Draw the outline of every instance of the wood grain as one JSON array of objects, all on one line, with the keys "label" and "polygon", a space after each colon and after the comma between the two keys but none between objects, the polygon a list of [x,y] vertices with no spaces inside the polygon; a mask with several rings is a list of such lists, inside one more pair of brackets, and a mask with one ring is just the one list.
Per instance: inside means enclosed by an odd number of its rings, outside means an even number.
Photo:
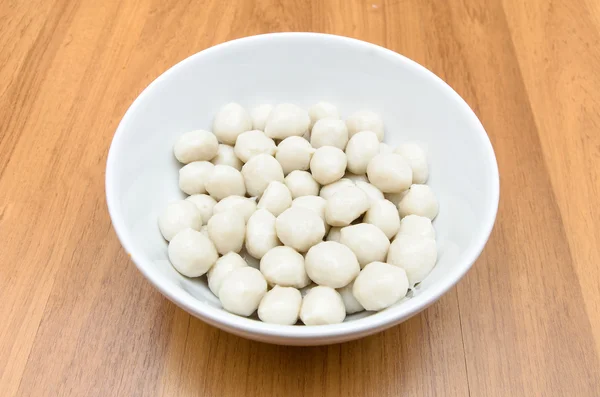
[{"label": "wood grain", "polygon": [[[600,4],[596,1],[434,0],[228,1],[205,0],[200,2],[145,0],[121,1],[5,0],[0,5],[0,396],[226,396],[230,395],[375,396],[600,396],[600,115]],[[244,340],[217,330],[186,314],[158,294],[132,266],[111,228],[104,198],[104,166],[113,131],[130,103],[146,85],[168,67],[191,54],[218,43],[243,36],[276,31],[317,31],[351,36],[385,46],[418,61],[442,77],[464,97],[481,119],[494,143],[501,174],[501,203],[496,227],[484,253],[463,281],[426,312],[384,333],[342,345],[308,348],[270,346]]]}]

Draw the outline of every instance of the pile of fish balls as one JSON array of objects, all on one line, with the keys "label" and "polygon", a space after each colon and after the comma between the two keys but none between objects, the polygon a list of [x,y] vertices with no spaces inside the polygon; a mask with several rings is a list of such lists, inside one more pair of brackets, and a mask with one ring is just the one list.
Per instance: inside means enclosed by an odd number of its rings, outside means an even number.
[{"label": "pile of fish balls", "polygon": [[212,130],[195,130],[181,134],[174,145],[174,155],[183,165],[179,171],[179,188],[190,197],[169,203],[158,219],[159,230],[168,242],[168,255],[173,268],[186,277],[206,276],[210,290],[217,296],[225,310],[241,316],[257,315],[262,322],[286,325],[318,325],[342,323],[347,315],[365,310],[379,311],[394,305],[429,274],[437,261],[437,248],[432,221],[438,213],[438,200],[427,183],[429,172],[426,153],[418,144],[407,142],[395,148],[383,142],[385,130],[382,118],[375,112],[361,109],[342,121],[336,105],[321,101],[307,110],[293,104],[262,104],[249,111],[235,102],[222,107],[214,117]]}]

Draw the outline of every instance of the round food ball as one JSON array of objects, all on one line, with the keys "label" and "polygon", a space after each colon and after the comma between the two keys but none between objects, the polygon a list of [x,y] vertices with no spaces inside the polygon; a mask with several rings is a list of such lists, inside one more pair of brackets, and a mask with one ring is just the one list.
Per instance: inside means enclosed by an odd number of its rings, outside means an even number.
[{"label": "round food ball", "polygon": [[250,114],[252,121],[252,125],[255,130],[259,130],[264,131],[268,117],[271,112],[273,108],[273,105],[267,104],[262,104],[257,106],[251,110]]},{"label": "round food ball", "polygon": [[344,304],[345,308],[347,314],[351,314],[363,311],[364,307],[357,301],[353,294],[354,280],[350,284],[337,290],[341,297]]},{"label": "round food ball", "polygon": [[309,128],[310,122],[310,118],[307,111],[297,106],[298,105],[284,103],[282,104],[276,105],[270,113],[265,126],[265,134],[269,137],[282,140],[291,136],[302,136]]},{"label": "round food ball", "polygon": [[344,150],[348,141],[348,130],[343,120],[335,119],[322,119],[317,121],[311,131],[311,145],[315,148],[319,148],[325,146],[332,146]]},{"label": "round food ball", "polygon": [[208,222],[208,233],[210,238],[214,244],[219,254],[224,255],[230,252],[240,252],[241,249],[244,243],[245,233],[246,230],[243,216],[235,211],[227,211],[225,212],[215,213]]},{"label": "round food ball", "polygon": [[385,193],[399,193],[409,188],[412,182],[412,170],[407,162],[399,155],[392,152],[387,154],[377,154],[369,163],[367,169],[367,175],[371,183]]},{"label": "round food ball", "polygon": [[247,111],[240,105],[236,103],[229,103],[222,107],[217,113],[213,121],[213,131],[219,141],[219,142],[230,145],[235,145],[237,139],[240,134],[244,132],[252,129],[252,121]]},{"label": "round food ball", "polygon": [[292,194],[285,184],[278,181],[272,181],[267,187],[258,203],[258,208],[266,209],[275,216],[279,216],[284,211],[292,205]]},{"label": "round food ball", "polygon": [[217,202],[210,196],[205,194],[194,194],[185,199],[188,201],[194,203],[200,212],[201,217],[203,224],[206,224],[211,217],[213,213],[213,209]]},{"label": "round food ball", "polygon": [[346,245],[332,241],[326,241],[318,244],[309,249],[305,258],[305,265],[306,271],[311,280],[320,285],[327,286],[333,288],[340,288],[346,286],[357,276],[360,271],[360,265],[354,253]]},{"label": "round food ball", "polygon": [[219,258],[216,262],[210,269],[207,275],[209,289],[218,297],[219,295],[219,291],[224,280],[233,270],[248,266],[245,260],[238,254],[234,252],[230,252]]},{"label": "round food ball", "polygon": [[285,183],[292,195],[293,199],[304,196],[309,196],[318,195],[320,186],[309,172],[296,170],[291,172],[290,174],[285,177]]},{"label": "round food ball", "polygon": [[371,131],[362,131],[357,133],[349,140],[345,151],[348,163],[347,165],[349,171],[355,174],[365,174],[369,163],[379,152],[379,147],[380,143],[375,133]]},{"label": "round food ball", "polygon": [[233,210],[242,216],[245,222],[247,222],[251,216],[256,210],[257,206],[255,198],[247,198],[242,196],[235,195],[229,196],[220,201],[214,206],[213,211],[214,214]]},{"label": "round food ball", "polygon": [[272,156],[265,154],[260,154],[250,158],[242,168],[242,174],[244,178],[246,188],[249,195],[255,197],[260,197],[272,181],[284,182],[284,176],[283,171],[278,161]]},{"label": "round food ball", "polygon": [[218,149],[218,143],[217,139],[213,133],[203,130],[195,130],[183,134],[176,142],[174,146],[174,154],[178,161],[184,164],[187,164],[196,161],[206,161],[210,160],[217,155]]},{"label": "round food ball", "polygon": [[381,142],[379,146],[379,153],[390,153],[394,152],[394,148],[388,144],[384,142]]},{"label": "round food ball", "polygon": [[406,272],[410,286],[414,286],[416,283],[420,282],[428,275],[435,265],[437,258],[437,248],[435,240],[406,234],[398,234],[390,246],[387,258],[388,263],[403,268]]},{"label": "round food ball", "polygon": [[310,107],[308,111],[311,122],[309,127],[312,129],[316,122],[322,119],[339,119],[340,117],[336,106],[332,104],[327,102],[322,101]]},{"label": "round food ball", "polygon": [[296,136],[292,136],[281,141],[277,147],[275,157],[281,165],[285,175],[290,173],[295,170],[308,170],[310,166],[310,161],[315,150],[307,140],[301,137]]},{"label": "round food ball", "polygon": [[330,184],[342,178],[346,169],[347,162],[345,153],[341,149],[330,146],[325,146],[317,149],[313,155],[310,164],[310,168],[313,178],[322,185]]},{"label": "round food ball", "polygon": [[185,193],[190,195],[197,194],[202,194],[206,193],[205,185],[213,171],[214,165],[207,161],[195,161],[186,165],[179,170],[179,188]]},{"label": "round food ball", "polygon": [[398,234],[404,234],[416,236],[426,238],[435,239],[435,231],[432,224],[431,220],[429,218],[417,215],[408,215],[400,220]]},{"label": "round food ball", "polygon": [[238,137],[234,149],[236,156],[245,163],[249,161],[254,156],[261,154],[274,155],[276,150],[276,145],[274,141],[259,130],[252,130],[241,133]]},{"label": "round food ball", "polygon": [[356,181],[355,185],[366,193],[370,201],[373,202],[385,199],[383,194],[379,189],[372,185],[372,184],[360,181]]},{"label": "round food ball", "polygon": [[271,249],[263,256],[260,262],[260,270],[269,284],[289,287],[302,288],[310,284],[310,280],[305,270],[304,257],[292,248],[285,246],[279,246]]},{"label": "round food ball", "polygon": [[363,269],[354,282],[353,290],[353,294],[356,299],[366,310],[377,311],[387,308],[406,296],[408,289],[408,281],[406,273],[403,269],[383,262],[372,262]]},{"label": "round food ball", "polygon": [[414,143],[406,143],[398,146],[394,151],[396,153],[401,155],[408,163],[412,169],[413,177],[413,183],[419,184],[423,184],[427,181],[429,174],[426,152],[418,145]]},{"label": "round food ball", "polygon": [[260,259],[269,251],[280,244],[280,242],[277,236],[275,225],[276,223],[276,217],[268,211],[264,209],[259,209],[249,218],[246,228],[246,244],[245,246],[249,254],[255,258]]},{"label": "round food ball", "polygon": [[370,208],[370,202],[367,195],[359,188],[355,186],[347,186],[338,190],[327,202],[325,214],[327,223],[332,226],[348,226]]},{"label": "round food ball", "polygon": [[319,196],[303,196],[293,199],[292,206],[297,206],[301,207],[306,208],[315,212],[321,217],[325,226],[326,233],[330,232],[329,231],[330,225],[327,224],[325,218],[325,210],[327,201]]},{"label": "round food ball", "polygon": [[346,121],[346,123],[350,137],[359,132],[367,130],[372,131],[376,134],[380,143],[384,138],[384,128],[382,118],[377,114],[368,110],[361,110],[351,115]]},{"label": "round food ball", "polygon": [[305,252],[322,240],[325,234],[325,228],[322,220],[317,213],[308,209],[297,206],[288,209],[278,216],[276,222],[276,229],[279,240],[285,245],[291,247],[300,252]]},{"label": "round food ball", "polygon": [[207,192],[218,201],[230,196],[244,196],[246,193],[246,189],[244,179],[240,171],[232,167],[224,165],[216,165],[210,175],[205,185]]},{"label": "round food ball", "polygon": [[230,166],[234,168],[239,171],[241,170],[243,164],[240,160],[236,155],[232,146],[227,145],[223,144],[219,144],[217,155],[210,161],[215,165],[221,165]]},{"label": "round food ball", "polygon": [[219,298],[224,309],[232,313],[243,316],[249,316],[256,311],[262,299],[267,291],[267,283],[259,270],[247,266],[233,270],[223,281],[219,290]]},{"label": "round food ball", "polygon": [[302,299],[301,295],[299,290],[294,288],[276,286],[267,292],[261,301],[258,308],[258,316],[261,321],[272,324],[290,325],[294,325],[298,320]]},{"label": "round food ball", "polygon": [[183,200],[178,200],[168,204],[166,208],[158,219],[158,223],[161,233],[166,240],[170,241],[176,234],[185,229],[190,228],[194,230],[200,230],[202,223],[201,214],[196,205],[189,201]]},{"label": "round food ball", "polygon": [[344,187],[351,186],[356,186],[350,179],[342,178],[342,179],[322,187],[319,194],[322,197],[327,200],[331,198],[338,190]]},{"label": "round food ball", "polygon": [[341,236],[341,228],[339,227],[331,227],[329,232],[326,237],[326,241],[331,241],[340,242]]},{"label": "round food ball", "polygon": [[187,228],[176,234],[171,240],[168,247],[168,254],[170,262],[177,271],[187,277],[198,277],[204,274],[211,268],[218,258],[217,252],[212,242],[202,233],[191,228]]},{"label": "round food ball", "polygon": [[300,318],[305,325],[322,325],[342,323],[346,315],[346,311],[341,296],[335,289],[324,286],[316,286],[310,289],[303,299],[300,311]]},{"label": "round food ball", "polygon": [[372,262],[379,261],[385,261],[390,244],[389,240],[383,232],[377,227],[371,224],[365,223],[345,227],[341,229],[340,242],[352,250],[359,262],[361,268]]},{"label": "round food ball", "polygon": [[387,200],[380,200],[376,202],[372,202],[370,207],[364,215],[363,222],[374,225],[384,232],[387,238],[391,240],[398,232],[400,225],[400,218],[396,206],[391,202]]},{"label": "round food ball", "polygon": [[401,217],[405,217],[409,215],[417,215],[426,217],[432,220],[438,215],[439,207],[437,199],[431,188],[427,185],[417,184],[413,184],[402,198],[398,204],[398,209]]}]

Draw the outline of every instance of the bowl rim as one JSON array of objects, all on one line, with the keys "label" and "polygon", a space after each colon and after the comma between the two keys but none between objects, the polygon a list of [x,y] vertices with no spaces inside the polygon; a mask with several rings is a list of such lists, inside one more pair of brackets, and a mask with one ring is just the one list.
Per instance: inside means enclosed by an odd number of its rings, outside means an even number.
[{"label": "bowl rim", "polygon": [[[349,37],[320,33],[297,32],[263,34],[245,37],[229,41],[210,47],[192,55],[179,62],[160,75],[145,88],[132,103],[121,120],[113,137],[107,157],[105,180],[106,200],[113,227],[123,247],[129,255],[138,269],[158,291],[174,303],[193,315],[208,323],[223,329],[244,334],[250,333],[263,339],[275,338],[292,340],[307,340],[315,338],[332,339],[341,339],[355,335],[364,335],[376,332],[397,324],[420,312],[436,301],[458,282],[467,272],[481,253],[493,229],[499,205],[499,174],[497,161],[491,142],[480,121],[464,99],[443,80],[425,67],[402,55],[378,45]],[[202,302],[171,282],[165,282],[159,272],[148,271],[150,264],[135,247],[121,214],[118,210],[115,179],[118,172],[116,153],[121,150],[128,123],[135,111],[154,88],[184,65],[197,58],[207,57],[215,53],[251,43],[272,39],[279,40],[328,40],[375,52],[386,57],[391,57],[402,62],[416,73],[420,73],[437,82],[442,90],[455,99],[465,110],[466,118],[484,133],[479,134],[480,143],[489,161],[487,165],[491,189],[491,199],[488,204],[485,216],[480,220],[483,225],[483,232],[474,238],[471,244],[463,255],[464,259],[456,264],[448,274],[435,285],[392,309],[382,311],[363,318],[339,324],[312,326],[283,325],[269,324],[236,315]]]}]

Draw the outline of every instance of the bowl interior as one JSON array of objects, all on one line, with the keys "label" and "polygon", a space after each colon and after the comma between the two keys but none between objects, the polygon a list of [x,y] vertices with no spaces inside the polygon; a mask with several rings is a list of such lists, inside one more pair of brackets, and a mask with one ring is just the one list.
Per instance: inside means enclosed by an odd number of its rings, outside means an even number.
[{"label": "bowl interior", "polygon": [[[395,53],[373,45],[341,37],[312,34],[274,34],[243,39],[223,44],[192,56],[163,74],[140,95],[121,122],[112,145],[107,167],[107,197],[112,219],[119,237],[139,268],[163,293],[186,309],[214,324],[225,323],[225,327],[249,327],[260,333],[299,337],[349,331],[351,323],[365,329],[401,321],[433,302],[465,273],[483,248],[494,221],[498,197],[497,165],[486,132],[470,109],[451,88],[421,66]],[[386,131],[385,141],[393,145],[406,141],[418,141],[428,150],[430,166],[429,184],[438,196],[441,210],[434,223],[437,235],[439,258],[436,266],[410,299],[376,315],[364,314],[349,316],[346,324],[318,327],[273,327],[224,312],[203,279],[188,279],[177,273],[168,262],[167,245],[157,228],[157,217],[169,201],[185,197],[178,189],[178,164],[172,153],[173,144],[181,133],[194,129],[210,129],[213,115],[225,103],[235,100],[248,108],[263,103],[293,102],[306,108],[321,99],[337,105],[343,117],[364,107],[382,114]]]}]

